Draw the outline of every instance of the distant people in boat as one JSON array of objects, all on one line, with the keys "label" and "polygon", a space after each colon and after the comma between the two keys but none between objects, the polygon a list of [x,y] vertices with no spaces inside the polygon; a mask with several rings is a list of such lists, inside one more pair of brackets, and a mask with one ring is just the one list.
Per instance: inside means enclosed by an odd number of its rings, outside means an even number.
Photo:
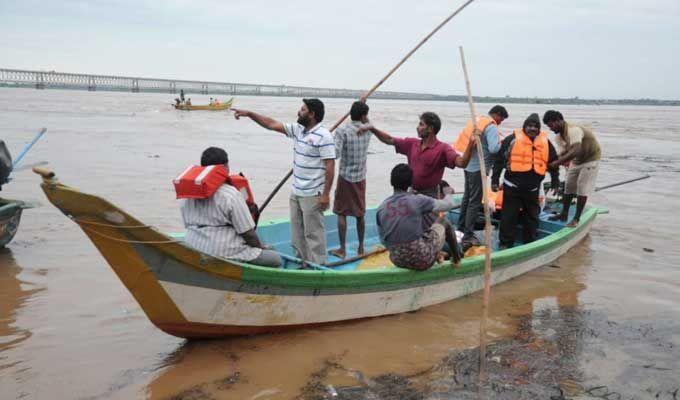
[{"label": "distant people in boat", "polygon": [[294,141],[292,193],[290,199],[291,233],[292,244],[297,255],[303,260],[321,264],[326,263],[326,234],[323,213],[330,206],[329,194],[333,183],[335,163],[335,148],[334,139],[329,130],[322,126],[325,111],[323,102],[318,99],[302,99],[303,104],[297,115],[297,123],[283,123],[268,117],[247,110],[233,109],[235,118],[248,117],[264,128],[284,134]]},{"label": "distant people in boat", "polygon": [[215,105],[214,104],[214,100],[211,96],[209,102],[210,107],[211,106]]},{"label": "distant people in boat", "polygon": [[[437,199],[438,191],[438,186],[443,176],[445,168],[465,168],[469,163],[475,144],[475,140],[470,140],[462,156],[457,154],[452,146],[437,139],[437,135],[441,127],[441,121],[438,115],[432,112],[424,112],[419,119],[417,130],[418,138],[396,138],[372,125],[361,127],[360,131],[369,130],[382,142],[395,147],[396,153],[407,155],[408,163],[413,172],[413,182],[412,191],[432,197]],[[433,214],[424,220],[424,224],[428,228],[437,216]]]},{"label": "distant people in boat", "polygon": [[[206,199],[181,199],[181,214],[186,230],[185,240],[186,244],[204,253],[217,257],[232,259],[269,267],[279,267],[282,263],[281,257],[276,251],[268,249],[261,242],[255,230],[256,226],[249,209],[241,193],[231,185],[224,184],[210,197]],[[217,147],[209,147],[201,155],[201,166],[224,165],[228,168],[228,156],[225,150]]]},{"label": "distant people in boat", "polygon": [[188,98],[185,103],[186,106],[190,106],[192,105],[191,102],[191,98]]},{"label": "distant people in boat", "polygon": [[[464,171],[464,192],[461,204],[459,219],[457,225],[459,231],[463,232],[463,250],[480,245],[480,241],[475,235],[475,224],[482,209],[483,186],[480,171],[479,157],[473,156]],[[489,174],[492,166],[492,156],[500,150],[500,137],[498,127],[509,116],[507,111],[502,105],[496,105],[490,109],[487,116],[479,116],[474,126],[471,119],[459,134],[454,144],[454,148],[458,154],[463,154],[468,146],[471,136],[476,126],[481,135],[481,141],[487,174]]]},{"label": "distant people in boat", "polygon": [[180,99],[178,98],[176,98],[175,101],[175,107],[179,107],[181,103]]},{"label": "distant people in boat", "polygon": [[539,221],[540,206],[539,201],[539,188],[548,170],[551,175],[551,187],[556,190],[559,184],[559,169],[554,166],[550,166],[557,158],[557,154],[546,133],[540,130],[541,126],[539,114],[533,113],[524,121],[522,129],[517,129],[503,140],[493,166],[492,183],[492,191],[498,191],[501,172],[505,170],[503,181],[503,193],[499,239],[501,249],[514,246],[518,220],[521,220],[523,227],[523,243],[529,243],[536,240]]},{"label": "distant people in boat", "polygon": [[357,101],[352,104],[350,111],[351,121],[337,129],[335,133],[335,147],[336,155],[340,160],[338,170],[338,176],[335,193],[333,211],[337,216],[338,231],[340,247],[330,252],[337,257],[346,258],[346,238],[347,216],[355,217],[358,242],[357,254],[364,254],[365,213],[366,209],[366,167],[367,155],[371,136],[370,132],[359,133],[359,128],[368,122],[369,107],[365,102]]},{"label": "distant people in boat", "polygon": [[185,101],[185,96],[184,91],[182,88],[180,91],[180,96],[179,98],[182,103]]},{"label": "distant people in boat", "polygon": [[560,150],[558,159],[551,166],[556,167],[569,163],[565,180],[565,192],[563,198],[563,211],[550,219],[566,221],[573,198],[577,196],[577,207],[573,220],[568,223],[567,227],[574,227],[578,225],[582,213],[586,205],[588,196],[594,191],[601,155],[601,149],[594,133],[590,128],[582,125],[571,124],[564,120],[563,116],[559,111],[549,110],[544,114],[543,121],[556,135],[557,143]]},{"label": "distant people in boat", "polygon": [[220,102],[216,97],[213,102],[214,107],[215,106],[219,106],[220,104]]},{"label": "distant people in boat", "polygon": [[424,227],[423,222],[426,216],[432,213],[450,211],[455,205],[452,196],[448,196],[443,199],[438,199],[407,191],[413,184],[414,175],[412,169],[406,164],[399,164],[392,169],[390,180],[394,190],[394,194],[383,201],[377,210],[376,217],[381,242],[387,247],[390,259],[395,266],[417,270],[425,270],[431,267],[437,260],[441,260],[441,251],[445,242],[454,250],[451,254],[454,264],[458,263],[460,259],[457,250],[457,245],[452,226],[445,217],[439,216],[430,226]]}]

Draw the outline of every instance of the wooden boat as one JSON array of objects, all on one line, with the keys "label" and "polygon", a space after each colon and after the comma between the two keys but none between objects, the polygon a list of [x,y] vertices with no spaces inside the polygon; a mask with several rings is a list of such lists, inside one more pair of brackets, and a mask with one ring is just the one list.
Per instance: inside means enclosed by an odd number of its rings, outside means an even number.
[{"label": "wooden boat", "polygon": [[0,198],[0,248],[1,248],[8,244],[14,237],[18,229],[23,209],[28,208],[25,203],[21,201],[4,199]]},{"label": "wooden boat", "polygon": [[[43,176],[42,187],[49,200],[84,231],[140,305],[152,323],[169,334],[186,338],[203,338],[271,332],[301,327],[408,312],[470,294],[482,288],[483,280],[484,256],[464,258],[457,269],[447,262],[422,272],[393,267],[386,256],[369,268],[370,260],[360,260],[334,268],[309,263],[310,269],[300,269],[301,261],[293,256],[290,246],[288,220],[277,220],[259,224],[258,233],[263,240],[280,252],[285,260],[285,266],[279,269],[267,268],[209,256],[182,244],[181,235],[166,235],[147,225],[105,200],[59,183],[52,172],[41,170],[36,172]],[[540,220],[540,239],[532,243],[492,253],[492,284],[497,284],[551,262],[565,253],[588,234],[600,209],[591,206],[585,210],[577,228],[565,228],[562,223]],[[366,235],[368,248],[378,243],[374,208],[367,211]],[[329,214],[325,220],[329,244],[337,244],[336,218]],[[458,213],[451,211],[448,218],[457,219]]]},{"label": "wooden boat", "polygon": [[187,110],[185,111],[202,110],[215,111],[226,110],[231,108],[233,102],[233,98],[228,101],[224,103],[221,103],[217,105],[190,105],[182,104],[178,105],[173,103],[174,108],[178,110]]}]

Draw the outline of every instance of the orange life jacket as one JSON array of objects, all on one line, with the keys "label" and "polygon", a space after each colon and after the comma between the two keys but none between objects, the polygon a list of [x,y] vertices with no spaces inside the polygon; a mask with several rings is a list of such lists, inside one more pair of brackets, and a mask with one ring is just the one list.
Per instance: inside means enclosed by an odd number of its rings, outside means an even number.
[{"label": "orange life jacket", "polygon": [[220,186],[226,183],[232,186],[241,193],[256,223],[259,216],[259,211],[254,199],[248,180],[242,173],[230,175],[228,169],[223,165],[214,165],[203,167],[204,166],[191,165],[185,169],[185,171],[173,180],[177,199],[205,199],[210,197],[218,190]]},{"label": "orange life jacket", "polygon": [[503,199],[503,190],[501,186],[498,191],[494,192],[489,189],[488,193],[488,197],[489,201],[493,201],[495,205],[495,211],[499,211],[502,209]]},{"label": "orange life jacket", "polygon": [[524,133],[522,129],[517,129],[514,131],[515,139],[508,160],[508,167],[511,172],[527,172],[533,169],[538,175],[545,175],[549,158],[549,143],[547,134],[542,130],[533,141]]},{"label": "orange life jacket", "polygon": [[[453,145],[454,149],[460,154],[463,154],[467,148],[469,142],[474,129],[472,122],[472,120],[469,120],[464,129],[460,133],[458,137]],[[497,125],[495,121],[491,118],[487,116],[481,116],[477,118],[477,127],[481,133],[491,124]]]}]

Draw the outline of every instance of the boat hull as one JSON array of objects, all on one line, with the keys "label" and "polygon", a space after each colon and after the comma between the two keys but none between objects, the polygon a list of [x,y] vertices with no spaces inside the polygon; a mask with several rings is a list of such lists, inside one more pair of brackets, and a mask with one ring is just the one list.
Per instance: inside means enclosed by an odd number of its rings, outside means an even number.
[{"label": "boat hull", "polygon": [[8,244],[14,237],[18,229],[22,213],[22,202],[6,201],[0,200],[0,248]]},{"label": "boat hull", "polygon": [[[425,271],[414,271],[388,266],[380,269],[340,271],[328,269],[312,270],[266,268],[213,257],[198,252],[142,223],[101,198],[83,193],[47,179],[42,186],[50,201],[80,226],[101,253],[153,323],[167,333],[184,338],[202,338],[270,332],[408,312],[471,294],[483,287],[484,256],[464,258],[456,269],[449,263],[437,265]],[[588,234],[597,214],[597,208],[587,208],[577,228],[563,228],[547,221],[541,221],[541,228],[552,233],[532,243],[492,253],[492,284],[501,283],[553,261],[565,253]],[[283,253],[290,243],[280,239],[288,233],[287,220],[260,224],[258,231],[263,238]],[[373,210],[368,210],[366,232],[368,237],[377,235]],[[336,235],[335,218],[329,214],[326,224],[329,237]]]},{"label": "boat hull", "polygon": [[230,109],[233,101],[233,98],[227,102],[216,105],[190,105],[182,104],[178,105],[172,104],[176,110],[193,111],[197,111],[201,110],[208,111],[220,111]]}]

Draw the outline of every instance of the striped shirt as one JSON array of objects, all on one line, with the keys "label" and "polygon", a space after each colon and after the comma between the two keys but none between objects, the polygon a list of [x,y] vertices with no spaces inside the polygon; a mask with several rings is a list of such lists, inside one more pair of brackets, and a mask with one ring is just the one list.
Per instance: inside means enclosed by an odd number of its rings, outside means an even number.
[{"label": "striped shirt", "polygon": [[340,158],[339,175],[349,182],[360,182],[366,179],[366,163],[369,145],[372,134],[369,131],[358,135],[357,131],[362,125],[361,121],[351,121],[338,129],[335,133],[335,146],[337,158]]},{"label": "striped shirt", "polygon": [[324,160],[331,159],[335,159],[335,145],[333,137],[329,130],[323,127],[319,124],[307,132],[302,125],[294,123],[292,124],[284,124],[286,135],[293,140],[294,158],[292,191],[294,195],[305,197],[315,196],[322,192],[325,182],[325,164]]},{"label": "striped shirt", "polygon": [[207,199],[182,199],[180,205],[182,218],[186,229],[185,243],[197,250],[215,257],[228,258],[243,261],[250,261],[261,255],[262,249],[247,246],[241,234],[255,228],[255,224],[241,193],[232,186],[224,184],[218,189],[213,196]]}]

